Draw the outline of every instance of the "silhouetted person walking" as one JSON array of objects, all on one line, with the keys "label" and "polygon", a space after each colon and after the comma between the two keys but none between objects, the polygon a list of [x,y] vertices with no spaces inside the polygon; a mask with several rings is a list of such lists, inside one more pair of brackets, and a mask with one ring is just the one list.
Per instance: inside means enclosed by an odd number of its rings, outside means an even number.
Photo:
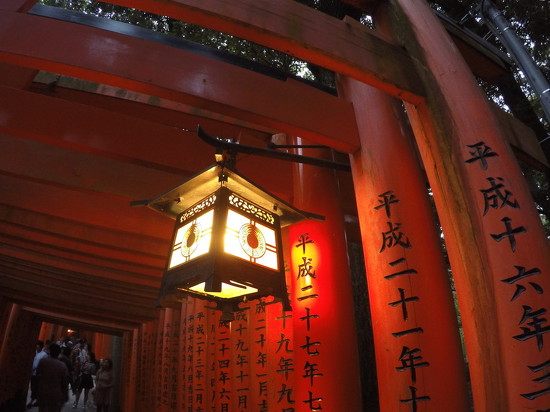
[{"label": "silhouetted person walking", "polygon": [[38,384],[37,369],[40,362],[44,358],[48,357],[47,347],[44,347],[44,342],[38,339],[36,347],[36,353],[34,357],[33,362],[31,380],[31,396],[30,401],[27,406],[29,409],[34,406],[37,406],[38,394]]},{"label": "silhouetted person walking", "polygon": [[97,407],[96,412],[109,412],[109,407],[111,403],[112,390],[114,385],[112,365],[111,359],[100,359],[100,368],[97,372],[96,377],[95,400]]},{"label": "silhouetted person walking", "polygon": [[38,386],[39,412],[61,412],[62,407],[68,401],[68,394],[69,372],[65,363],[58,359],[61,349],[58,344],[52,343],[49,348],[50,356],[41,360],[37,367]]}]

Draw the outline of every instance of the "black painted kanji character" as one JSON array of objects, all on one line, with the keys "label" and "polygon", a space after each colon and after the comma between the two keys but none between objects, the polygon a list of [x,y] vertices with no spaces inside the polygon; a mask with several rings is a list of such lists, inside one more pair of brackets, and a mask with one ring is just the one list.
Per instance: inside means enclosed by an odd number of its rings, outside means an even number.
[{"label": "black painted kanji character", "polygon": [[219,350],[222,354],[222,356],[225,356],[225,351],[229,350],[230,348],[225,345],[225,342],[223,342]]},{"label": "black painted kanji character", "polygon": [[231,379],[229,376],[229,373],[225,371],[220,371],[220,376],[218,380],[224,383],[223,384],[227,383],[225,382]]},{"label": "black painted kanji character", "polygon": [[247,408],[247,404],[248,396],[246,395],[239,395],[238,398],[238,407],[246,409]]},{"label": "black painted kanji character", "polygon": [[264,347],[266,340],[265,336],[264,334],[260,334],[260,336],[259,340],[255,341],[255,343],[259,343],[262,348]]},{"label": "black painted kanji character", "polygon": [[262,403],[257,404],[259,408],[259,412],[269,412],[268,409],[268,405],[267,400],[264,399],[260,402]]},{"label": "black painted kanji character", "polygon": [[404,234],[399,231],[400,225],[399,223],[395,223],[395,227],[392,222],[387,222],[390,229],[386,232],[382,232],[382,246],[379,252],[383,251],[387,248],[393,247],[399,245],[405,248],[410,248],[411,246],[408,238],[406,236],[404,239]]},{"label": "black painted kanji character", "polygon": [[397,371],[401,372],[409,370],[411,374],[411,379],[413,384],[417,383],[416,382],[416,369],[422,367],[426,367],[430,365],[429,362],[422,361],[422,356],[419,356],[420,349],[416,348],[414,349],[410,349],[406,346],[403,346],[401,354],[398,360],[402,362],[402,366],[396,368]]},{"label": "black painted kanji character", "polygon": [[[245,323],[239,322],[238,327],[234,330],[238,332],[239,332],[239,336],[242,336],[243,331],[249,330],[248,329],[248,327],[245,327],[244,324]],[[237,320],[236,318],[235,320]]]},{"label": "black painted kanji character", "polygon": [[[389,280],[394,278],[400,276],[411,274],[418,274],[417,270],[413,269],[405,269],[400,271],[399,271],[389,274],[391,275],[384,276],[384,278]],[[406,259],[405,258],[401,258],[396,260],[388,263],[390,264],[388,265],[392,266],[392,267],[402,263],[406,263]]]},{"label": "black painted kanji character", "polygon": [[230,400],[229,393],[230,395],[231,391],[229,391],[224,388],[222,388],[222,390],[220,392],[220,399],[226,398],[226,399]]},{"label": "black painted kanji character", "polygon": [[417,392],[417,388],[412,386],[408,386],[411,392],[411,398],[407,399],[401,399],[400,402],[405,404],[410,403],[412,412],[416,412],[418,407],[416,402],[423,401],[429,401],[432,399],[428,396],[422,396],[418,397],[416,394]]},{"label": "black painted kanji character", "polygon": [[[549,360],[538,365],[532,366],[526,366],[533,372],[538,372],[543,371],[544,375],[531,381],[538,383],[546,382],[550,381],[550,358]],[[546,387],[538,391],[533,392],[520,395],[530,400],[533,400],[543,395],[550,394],[550,385],[545,385]]]},{"label": "black painted kanji character", "polygon": [[287,384],[283,383],[282,384],[281,390],[277,391],[279,395],[277,402],[278,403],[282,402],[284,398],[286,398],[286,402],[290,404],[294,404],[296,402],[295,401],[291,399],[291,397],[293,390],[292,388],[287,388]]},{"label": "black painted kanji character", "polygon": [[244,371],[242,370],[240,370],[240,372],[238,376],[235,377],[240,380],[241,383],[241,385],[244,379],[245,378],[249,376],[248,374],[244,374]]},{"label": "black painted kanji character", "polygon": [[[541,327],[543,324],[547,322],[546,318],[539,317],[546,314],[547,310],[544,308],[534,311],[530,306],[523,305],[524,312],[522,318],[519,323],[520,325],[525,323],[530,327],[521,327],[523,334],[513,336],[513,338],[522,341],[535,337],[537,341],[537,345],[539,352],[542,351],[543,345],[543,334],[550,332],[550,326]],[[530,323],[526,321],[531,320]],[[531,326],[534,329],[530,329]]]},{"label": "black painted kanji character", "polygon": [[222,360],[218,360],[218,367],[221,368],[229,368],[230,366],[230,360],[228,359],[224,359]]},{"label": "black painted kanji character", "polygon": [[418,327],[414,328],[397,332],[392,333],[392,334],[395,338],[399,338],[404,336],[416,333],[423,333],[423,329],[421,327]]},{"label": "black painted kanji character", "polygon": [[258,359],[256,363],[262,366],[262,368],[264,368],[266,363],[267,363],[267,353],[262,353],[260,352],[257,357]]},{"label": "black painted kanji character", "polygon": [[310,378],[310,386],[313,386],[313,378],[323,376],[323,374],[319,372],[319,369],[317,368],[318,364],[314,363],[309,363],[307,360],[304,366],[305,374],[301,376],[305,378]]},{"label": "black painted kanji character", "polygon": [[307,351],[308,355],[312,356],[316,356],[320,354],[320,352],[316,349],[313,350],[314,347],[319,346],[322,344],[318,341],[311,342],[311,338],[310,336],[306,336],[306,344],[299,347],[302,349],[307,349]]},{"label": "black painted kanji character", "polygon": [[505,224],[506,231],[499,234],[491,234],[491,237],[498,242],[508,237],[510,243],[511,249],[514,253],[516,249],[516,242],[515,235],[523,233],[527,231],[523,226],[515,227],[517,228],[512,228],[511,219],[505,216],[501,221]]},{"label": "black painted kanji character", "polygon": [[400,295],[400,299],[394,302],[391,302],[387,305],[394,307],[398,305],[401,305],[403,320],[407,321],[408,320],[408,316],[407,303],[410,302],[419,301],[419,298],[416,296],[414,296],[406,298],[404,289],[400,288],[398,288],[399,293]]},{"label": "black painted kanji character", "polygon": [[291,353],[294,351],[290,349],[289,348],[290,340],[289,338],[285,338],[285,334],[281,333],[281,337],[279,341],[277,341],[278,346],[279,345],[276,351],[277,354],[279,351],[283,346],[284,344],[285,348],[285,352],[287,353]]},{"label": "black painted kanji character", "polygon": [[[268,382],[266,381],[260,381],[258,382],[259,388],[259,396],[266,395],[267,395],[268,387]],[[264,374],[263,376],[265,376]]]},{"label": "black painted kanji character", "polygon": [[519,203],[515,200],[510,200],[510,196],[513,194],[507,190],[501,190],[505,187],[503,183],[496,183],[497,178],[501,182],[504,180],[500,177],[490,177],[486,179],[490,182],[491,187],[487,189],[482,189],[480,190],[484,197],[484,211],[483,215],[485,216],[489,209],[490,208],[496,209],[501,208],[505,206],[509,206],[516,209],[519,208]]},{"label": "black painted kanji character", "polygon": [[238,321],[242,321],[246,322],[247,320],[247,316],[245,312],[243,311],[237,311],[235,314],[235,320]]},{"label": "black painted kanji character", "polygon": [[258,303],[256,305],[256,314],[265,313],[266,313],[266,303],[264,299],[262,298],[260,298]]},{"label": "black painted kanji character", "polygon": [[303,263],[299,265],[298,266],[299,269],[297,279],[302,278],[309,276],[313,278],[316,278],[316,274],[314,269],[312,265],[311,266],[312,258],[302,257]]},{"label": "black painted kanji character", "polygon": [[310,314],[311,310],[311,309],[306,307],[306,316],[298,318],[302,321],[306,320],[306,327],[307,331],[310,331],[311,324],[310,323],[310,319],[315,319],[319,318],[319,315],[315,314]]},{"label": "black painted kanji character", "polygon": [[309,233],[305,233],[301,235],[300,234],[298,244],[294,246],[297,247],[302,247],[302,248],[304,255],[306,251],[306,245],[311,243],[315,243],[314,240],[310,239],[309,237]]},{"label": "black painted kanji character", "polygon": [[[508,284],[512,284],[524,278],[531,276],[537,275],[541,273],[540,269],[535,267],[529,270],[522,266],[514,265],[518,272],[516,275],[502,280],[501,281]],[[521,295],[526,289],[526,287],[520,284],[516,284],[516,290],[511,300],[512,301]],[[541,286],[534,282],[528,282],[533,288],[537,294],[541,294],[544,292]]]},{"label": "black painted kanji character", "polygon": [[236,344],[236,350],[238,351],[242,351],[244,352],[250,350],[244,346],[245,342],[240,339],[239,338]]},{"label": "black painted kanji character", "polygon": [[278,320],[282,320],[282,328],[285,329],[286,327],[286,319],[291,319],[292,317],[292,315],[286,313],[281,304],[281,309],[282,315],[275,318]]},{"label": "black painted kanji character", "polygon": [[238,354],[237,353],[237,357],[236,364],[241,367],[249,363],[246,355]]},{"label": "black painted kanji character", "polygon": [[287,379],[288,381],[288,373],[294,371],[294,369],[293,358],[287,358],[281,357],[279,363],[279,369],[276,371],[279,373],[284,373],[286,381]]},{"label": "black painted kanji character", "polygon": [[[322,407],[320,403],[323,399],[322,397],[314,398],[313,399],[313,395],[311,391],[308,391],[308,399],[304,400],[303,402],[307,404],[309,404],[309,409],[312,411],[318,411],[322,410]],[[313,402],[317,402],[316,406]]]},{"label": "black painted kanji character", "polygon": [[472,145],[467,145],[467,147],[474,149],[469,153],[473,156],[465,161],[467,163],[472,163],[480,160],[481,168],[486,171],[488,167],[486,158],[492,157],[499,156],[497,153],[492,151],[491,147],[488,146],[482,141],[479,142]]},{"label": "black painted kanji character", "polygon": [[386,192],[379,195],[377,196],[381,199],[378,199],[379,205],[374,207],[375,210],[380,210],[378,209],[384,208],[386,213],[386,215],[389,219],[391,216],[391,210],[390,205],[394,203],[399,203],[399,200],[393,193],[391,190]]}]

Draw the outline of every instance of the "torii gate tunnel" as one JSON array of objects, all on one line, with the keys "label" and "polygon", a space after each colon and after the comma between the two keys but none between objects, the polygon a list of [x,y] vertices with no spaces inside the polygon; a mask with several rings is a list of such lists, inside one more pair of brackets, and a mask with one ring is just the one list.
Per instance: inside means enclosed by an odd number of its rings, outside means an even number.
[{"label": "torii gate tunnel", "polygon": [[[503,67],[449,32],[424,0],[356,1],[373,16],[374,29],[347,17],[339,20],[291,0],[111,0],[107,2],[203,26],[263,45],[335,72],[337,91],[332,94],[291,78],[276,78],[182,46],[176,39],[124,24],[42,5],[32,0],[1,0],[0,5],[0,230],[0,410],[24,410],[36,339],[61,339],[67,327],[84,330],[99,357],[113,357],[117,368],[116,407],[123,411],[468,411],[550,411],[550,320],[550,253],[545,233],[517,160],[520,156],[549,167],[527,127],[492,107],[474,78]],[[214,149],[199,140],[194,132],[199,124],[214,135],[259,147],[267,142],[324,145],[333,150],[296,148],[298,154],[349,163],[351,172],[247,155],[238,157],[238,170],[296,207],[325,217],[324,222],[305,220],[283,231],[291,312],[269,298],[246,302],[230,324],[204,301],[191,298],[163,308],[155,307],[174,222],[145,208],[130,208],[130,200],[151,198],[212,164]],[[368,292],[357,292],[357,275],[366,281]],[[452,279],[441,247],[440,224]],[[373,333],[366,347],[357,336]],[[454,302],[460,311],[460,329]]]}]

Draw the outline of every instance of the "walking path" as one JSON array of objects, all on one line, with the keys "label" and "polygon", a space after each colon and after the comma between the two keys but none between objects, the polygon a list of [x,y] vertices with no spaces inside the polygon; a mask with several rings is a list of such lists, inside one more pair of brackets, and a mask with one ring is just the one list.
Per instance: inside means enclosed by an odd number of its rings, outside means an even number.
[{"label": "walking path", "polygon": [[[71,391],[69,389],[69,400],[62,409],[62,412],[96,412],[96,407],[92,405],[92,400],[90,395],[88,400],[89,408],[84,408],[83,400],[84,396],[84,393],[81,394],[79,403],[78,407],[73,409],[73,405],[75,398]],[[38,407],[32,407],[26,411],[33,412],[38,412]]]}]

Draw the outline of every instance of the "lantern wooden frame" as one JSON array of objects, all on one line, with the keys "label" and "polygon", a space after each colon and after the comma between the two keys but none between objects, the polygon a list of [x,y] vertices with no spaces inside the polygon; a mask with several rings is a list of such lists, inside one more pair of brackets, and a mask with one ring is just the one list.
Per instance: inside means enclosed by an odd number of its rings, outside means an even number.
[{"label": "lantern wooden frame", "polygon": [[[159,295],[159,305],[166,306],[187,296],[191,296],[216,302],[219,308],[236,307],[240,302],[266,296],[273,296],[282,302],[284,310],[291,310],[286,287],[281,232],[281,227],[309,218],[323,218],[297,209],[251,182],[230,168],[214,165],[155,199],[140,202],[176,220],[175,226],[170,245],[170,251]],[[228,286],[233,286],[242,293],[225,295]],[[238,239],[241,243],[242,251],[236,246],[230,248],[225,245]]]}]

